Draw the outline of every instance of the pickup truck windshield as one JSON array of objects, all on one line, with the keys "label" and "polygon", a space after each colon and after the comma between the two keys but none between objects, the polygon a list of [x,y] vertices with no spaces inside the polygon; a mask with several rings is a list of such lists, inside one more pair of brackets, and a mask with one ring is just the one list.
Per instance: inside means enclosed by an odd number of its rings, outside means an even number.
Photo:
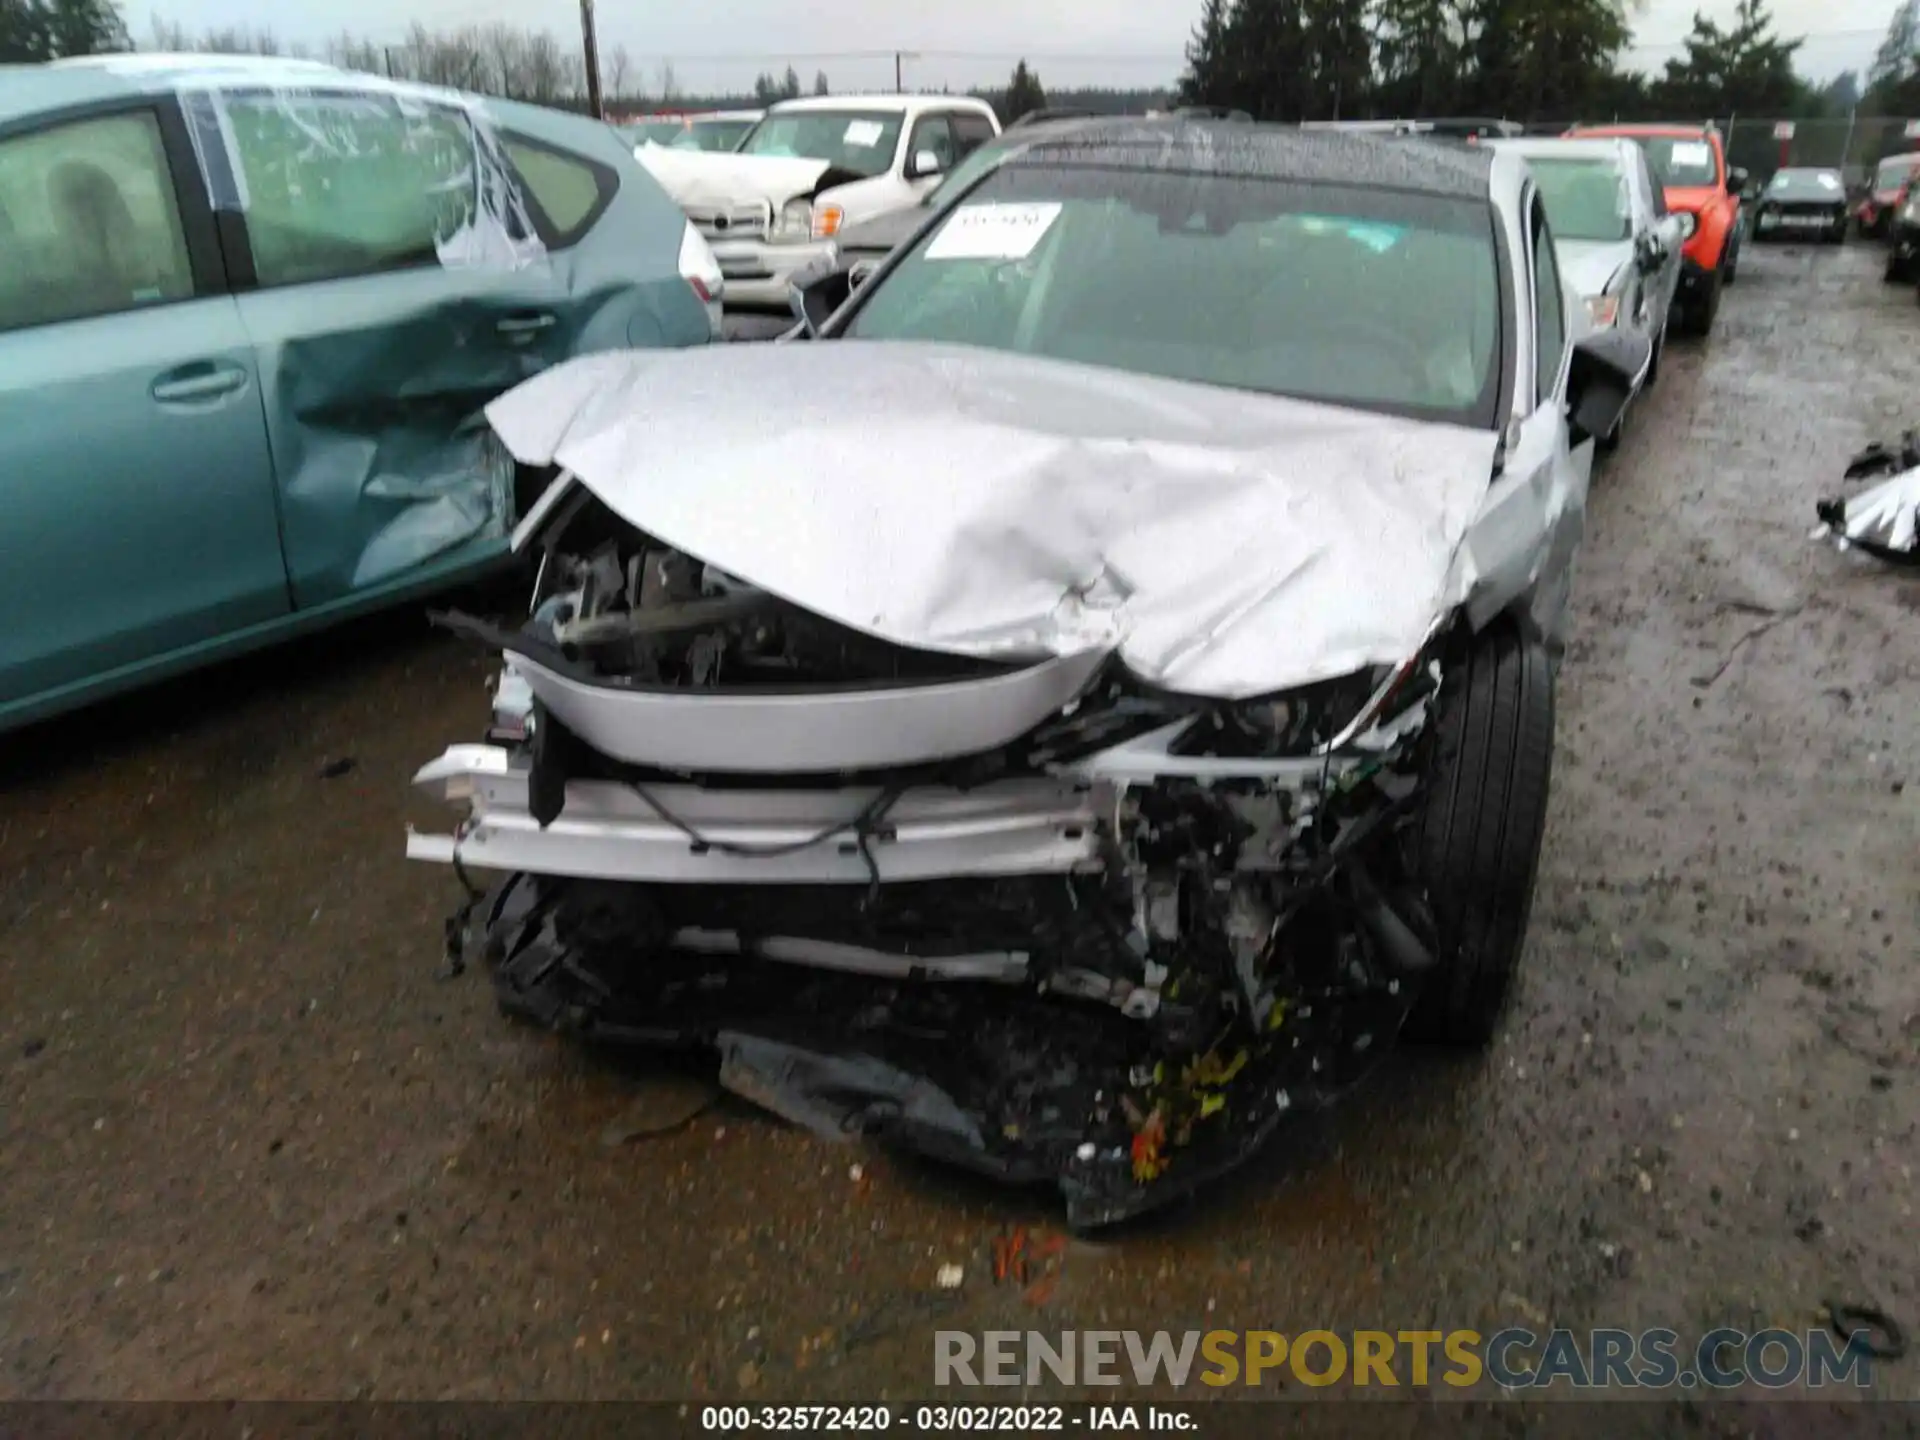
[{"label": "pickup truck windshield", "polygon": [[740,142],[739,153],[814,159],[827,162],[831,167],[867,178],[891,169],[904,117],[898,112],[846,110],[809,110],[766,116]]},{"label": "pickup truck windshield", "polygon": [[850,339],[943,341],[1107,366],[1147,374],[1488,427],[1494,424],[1502,322],[1492,212],[1488,203],[1357,187],[1119,169],[1016,165],[989,175],[868,294],[843,333]]},{"label": "pickup truck windshield", "polygon": [[1554,239],[1561,241],[1619,241],[1631,235],[1631,209],[1625,178],[1610,161],[1594,159],[1567,159],[1527,156],[1527,162],[1541,193]]}]

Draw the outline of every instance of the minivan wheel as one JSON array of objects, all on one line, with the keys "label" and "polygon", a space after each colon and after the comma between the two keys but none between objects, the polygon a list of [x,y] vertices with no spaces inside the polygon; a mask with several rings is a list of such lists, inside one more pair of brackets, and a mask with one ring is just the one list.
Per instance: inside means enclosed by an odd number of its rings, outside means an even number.
[{"label": "minivan wheel", "polygon": [[1508,1003],[1527,931],[1547,813],[1555,725],[1553,679],[1546,646],[1503,619],[1483,632],[1445,668],[1434,730],[1429,790],[1420,819],[1418,841],[1437,938],[1437,960],[1407,1021],[1408,1039],[1452,1046],[1484,1046],[1491,1038]]}]

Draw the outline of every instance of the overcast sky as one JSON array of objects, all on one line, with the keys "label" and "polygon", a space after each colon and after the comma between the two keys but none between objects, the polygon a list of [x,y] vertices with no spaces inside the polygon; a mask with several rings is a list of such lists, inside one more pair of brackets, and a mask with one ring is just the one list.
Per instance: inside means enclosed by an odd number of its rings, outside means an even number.
[{"label": "overcast sky", "polygon": [[[651,90],[661,61],[671,61],[680,89],[696,93],[745,90],[758,72],[793,65],[810,85],[815,72],[824,69],[836,90],[892,87],[893,60],[871,54],[901,48],[925,53],[904,63],[908,88],[1003,83],[1015,60],[1024,54],[1045,84],[1151,85],[1176,79],[1199,0],[974,0],[937,4],[916,0],[596,0],[603,55],[622,45]],[[146,44],[154,14],[192,29],[270,23],[281,39],[318,41],[345,28],[376,40],[400,40],[415,19],[435,28],[499,21],[547,28],[566,38],[578,37],[578,0],[272,0],[129,0],[125,7],[137,40]],[[1810,36],[1801,53],[1801,72],[1819,80],[1868,65],[1891,15],[1895,0],[1773,0],[1778,32]],[[1689,29],[1695,0],[1646,0],[1628,61],[1641,68],[1658,69]],[[1699,8],[1718,21],[1732,17],[1736,0],[1700,0]]]}]

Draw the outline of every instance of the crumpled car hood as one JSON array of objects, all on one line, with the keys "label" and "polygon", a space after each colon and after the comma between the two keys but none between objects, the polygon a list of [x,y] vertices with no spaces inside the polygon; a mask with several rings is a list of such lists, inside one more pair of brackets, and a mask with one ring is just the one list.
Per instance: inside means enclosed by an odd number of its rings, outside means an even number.
[{"label": "crumpled car hood", "polygon": [[837,622],[901,645],[1010,661],[1103,650],[1145,681],[1181,692],[1237,699],[1405,660],[1471,586],[1471,565],[1456,563],[1462,540],[1489,490],[1495,433],[978,349],[918,343],[845,341],[658,355],[641,351],[584,357],[538,376],[488,407],[494,429],[523,464],[564,466],[625,522],[769,592]]},{"label": "crumpled car hood", "polygon": [[636,157],[679,205],[722,205],[764,200],[777,207],[791,198],[809,193],[829,166],[825,161],[802,158],[681,150],[650,144],[637,148]]},{"label": "crumpled car hood", "polygon": [[1631,240],[1601,242],[1587,241],[1562,242],[1556,245],[1555,254],[1561,262],[1574,289],[1583,297],[1603,294],[1617,273],[1633,262],[1634,252]]}]

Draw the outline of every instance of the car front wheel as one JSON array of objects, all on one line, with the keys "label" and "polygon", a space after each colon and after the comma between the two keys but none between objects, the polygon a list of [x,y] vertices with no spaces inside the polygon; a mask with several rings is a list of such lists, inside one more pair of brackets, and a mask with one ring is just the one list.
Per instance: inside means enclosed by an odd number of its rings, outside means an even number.
[{"label": "car front wheel", "polygon": [[1439,954],[1408,1020],[1408,1038],[1453,1046],[1481,1046],[1490,1040],[1507,1005],[1528,927],[1547,812],[1555,723],[1553,677],[1546,646],[1504,619],[1483,632],[1447,668],[1439,698],[1428,792],[1420,820],[1419,841]]},{"label": "car front wheel", "polygon": [[1709,335],[1713,327],[1720,300],[1723,272],[1717,268],[1708,275],[1700,296],[1689,306],[1688,328],[1692,334],[1701,337]]}]

